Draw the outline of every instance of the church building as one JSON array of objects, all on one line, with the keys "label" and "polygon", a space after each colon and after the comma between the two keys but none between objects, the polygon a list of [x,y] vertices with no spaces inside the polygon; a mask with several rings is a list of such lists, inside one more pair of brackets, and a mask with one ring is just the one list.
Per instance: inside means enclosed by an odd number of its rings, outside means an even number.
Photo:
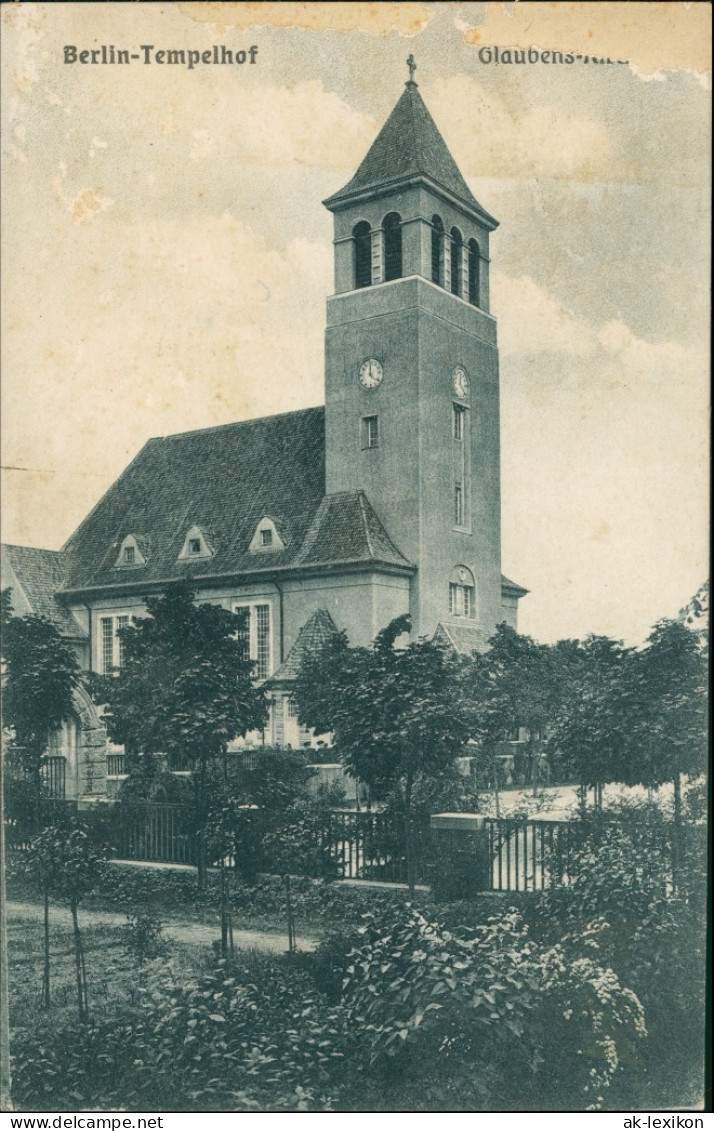
[{"label": "church building", "polygon": [[[323,202],[334,216],[334,293],[327,300],[324,406],[149,440],[59,552],[5,546],[2,585],[11,585],[15,612],[48,614],[73,644],[85,669],[107,674],[122,665],[120,628],[146,612],[145,598],[177,579],[190,578],[199,599],[244,612],[244,646],[272,699],[271,719],[261,743],[298,746],[311,740],[299,727],[290,693],[303,654],[340,629],[353,645],[367,645],[395,616],[411,613],[413,638],[435,636],[461,653],[483,648],[500,621],[516,627],[517,602],[527,591],[501,575],[499,381],[496,323],[489,309],[489,239],[498,222],[473,198],[419,92],[411,66],[404,92],[350,182]],[[108,775],[121,757],[109,749],[96,710],[86,698],[77,701],[77,719],[57,739],[56,757],[66,760],[66,796],[88,801],[106,794]]]}]

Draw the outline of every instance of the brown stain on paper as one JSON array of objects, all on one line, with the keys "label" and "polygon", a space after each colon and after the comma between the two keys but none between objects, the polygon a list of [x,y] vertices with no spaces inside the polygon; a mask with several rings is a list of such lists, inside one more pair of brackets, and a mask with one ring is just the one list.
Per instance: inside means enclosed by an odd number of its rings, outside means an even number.
[{"label": "brown stain on paper", "polygon": [[487,2],[484,24],[465,30],[464,41],[473,47],[490,46],[525,48],[531,47],[627,61],[644,77],[666,70],[685,70],[703,74],[711,69],[711,35],[712,11],[709,3],[665,2],[661,0],[634,3],[618,0],[590,3],[567,0],[545,3],[526,3],[521,1],[513,4]]},{"label": "brown stain on paper", "polygon": [[227,0],[223,2],[186,1],[175,5],[181,12],[196,21],[213,23],[216,27],[239,29],[254,27],[290,28],[312,31],[355,32],[361,31],[377,35],[385,35],[395,31],[405,36],[413,36],[422,31],[433,18],[434,12],[427,4],[407,2],[402,3],[302,2],[273,2],[269,0]]},{"label": "brown stain on paper", "polygon": [[[535,47],[626,61],[645,78],[664,70],[681,70],[704,73],[711,69],[711,5],[707,3],[656,0],[634,3],[629,0],[605,0],[595,3],[578,0],[552,0],[546,4],[518,0],[510,4],[491,0],[484,5],[484,23],[464,30],[464,42],[473,47],[494,46],[516,48]],[[273,2],[269,0],[206,2],[187,0],[175,6],[193,21],[213,23],[217,28],[245,29],[252,27],[292,28],[313,31],[352,32],[385,35],[395,31],[404,36],[415,36],[422,32],[438,12],[451,9],[456,20],[465,6],[383,2]]]}]

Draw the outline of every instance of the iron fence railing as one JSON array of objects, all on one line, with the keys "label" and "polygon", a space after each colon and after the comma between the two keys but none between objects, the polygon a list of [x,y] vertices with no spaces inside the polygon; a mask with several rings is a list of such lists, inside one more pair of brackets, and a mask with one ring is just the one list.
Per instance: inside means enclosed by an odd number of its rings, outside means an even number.
[{"label": "iron fence railing", "polygon": [[41,765],[41,776],[43,792],[47,798],[54,800],[64,800],[66,793],[66,760],[64,756],[48,756],[43,759]]},{"label": "iron fence railing", "polygon": [[[487,866],[481,883],[494,892],[525,893],[573,885],[594,855],[604,850],[618,827],[606,821],[485,818],[483,827],[488,853]],[[128,860],[195,865],[197,861],[195,817],[190,805],[143,802],[120,802],[80,811],[76,802],[44,797],[39,812],[40,825],[76,820],[110,856]],[[316,876],[330,875],[338,879],[407,883],[409,879],[405,827],[402,815],[388,811],[333,810],[305,829],[305,835],[320,852],[303,854],[298,868]],[[682,829],[678,841],[672,824],[663,824],[641,832],[645,839],[631,859],[633,885],[666,893],[685,890],[689,875],[703,871],[706,854],[704,830],[694,827]],[[248,806],[240,817],[236,851],[223,859],[228,866],[245,867],[246,852],[255,851],[258,870],[273,871],[271,853],[260,848],[263,810]],[[437,844],[422,818],[414,820],[411,832],[412,878],[421,885],[433,881]],[[22,812],[6,816],[7,844],[10,849],[27,848],[38,828],[34,813]],[[454,841],[451,848],[464,850]]]},{"label": "iron fence railing", "polygon": [[[342,879],[369,880],[391,883],[407,883],[409,878],[406,832],[403,820],[400,816],[388,812],[337,810],[330,813],[322,835],[322,842],[335,868],[337,876]],[[427,883],[431,864],[431,843],[429,825],[417,820],[413,823],[411,841],[414,881],[421,884]]]}]

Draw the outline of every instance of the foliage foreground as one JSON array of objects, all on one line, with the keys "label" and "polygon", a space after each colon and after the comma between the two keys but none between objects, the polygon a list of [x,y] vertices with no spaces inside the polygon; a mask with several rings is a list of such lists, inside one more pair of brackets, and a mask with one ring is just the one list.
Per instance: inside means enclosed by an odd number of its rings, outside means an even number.
[{"label": "foliage foreground", "polygon": [[137,923],[131,928],[135,974],[130,994],[78,1027],[75,1018],[49,1026],[47,1013],[36,1015],[13,1039],[14,1100],[24,1110],[307,1111],[370,1111],[589,1110],[687,1105],[697,1101],[696,1067],[704,1061],[692,1032],[692,1018],[702,1014],[695,953],[702,943],[697,910],[680,899],[642,891],[639,901],[595,867],[576,891],[492,913],[482,903],[386,905],[328,933],[315,955],[276,956],[245,953],[232,960],[210,958],[178,976],[170,954],[137,952]]}]

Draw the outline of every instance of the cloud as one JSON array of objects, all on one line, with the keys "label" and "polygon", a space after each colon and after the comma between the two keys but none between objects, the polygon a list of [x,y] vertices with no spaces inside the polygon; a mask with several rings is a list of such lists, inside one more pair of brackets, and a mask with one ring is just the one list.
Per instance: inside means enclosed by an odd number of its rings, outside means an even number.
[{"label": "cloud", "polygon": [[526,180],[539,176],[589,181],[622,177],[626,171],[616,167],[609,131],[603,122],[587,114],[567,113],[548,105],[530,106],[518,113],[510,109],[503,98],[481,86],[470,75],[458,74],[435,81],[429,88],[429,104],[465,176],[513,177]]},{"label": "cloud", "polygon": [[[197,138],[202,140],[201,156],[271,166],[299,165],[352,169],[356,155],[366,151],[376,132],[376,124],[372,118],[351,108],[337,95],[325,89],[321,80],[308,80],[291,86],[261,85],[230,87],[217,95],[216,87],[190,88],[185,83],[179,92],[172,86],[172,106],[164,108],[160,99],[160,131],[196,148]],[[190,106],[181,104],[190,99]]]},{"label": "cloud", "polygon": [[[640,641],[658,617],[675,613],[689,588],[694,591],[707,567],[706,511],[708,474],[707,353],[672,340],[649,341],[637,336],[620,318],[597,324],[576,315],[527,276],[513,279],[501,274],[494,277],[502,345],[504,570],[531,589],[534,596],[524,603],[521,630],[549,639],[595,631]],[[627,610],[613,595],[631,591]]]},{"label": "cloud", "polygon": [[596,335],[588,322],[576,316],[557,299],[545,292],[528,276],[513,278],[495,271],[491,279],[493,308],[505,314],[499,323],[499,340],[502,354],[553,352],[566,352],[577,358],[591,354],[596,343]]},{"label": "cloud", "polygon": [[[331,279],[332,249],[300,238],[278,251],[229,213],[192,222],[166,219],[122,224],[114,217],[107,235],[101,224],[77,227],[72,243],[55,242],[35,268],[58,282],[43,312],[29,311],[17,287],[6,301],[5,358],[9,369],[23,369],[23,381],[9,384],[5,395],[6,463],[48,469],[55,474],[43,487],[43,507],[32,502],[39,487],[32,476],[24,476],[4,516],[7,530],[18,526],[21,538],[48,543],[47,528],[52,528],[57,546],[148,437],[319,404],[323,388],[322,342],[314,328],[324,322],[324,301]],[[81,454],[76,450],[78,411],[81,418]],[[27,413],[27,404],[42,404],[42,413]],[[78,458],[68,461],[65,453],[75,450]]]}]

